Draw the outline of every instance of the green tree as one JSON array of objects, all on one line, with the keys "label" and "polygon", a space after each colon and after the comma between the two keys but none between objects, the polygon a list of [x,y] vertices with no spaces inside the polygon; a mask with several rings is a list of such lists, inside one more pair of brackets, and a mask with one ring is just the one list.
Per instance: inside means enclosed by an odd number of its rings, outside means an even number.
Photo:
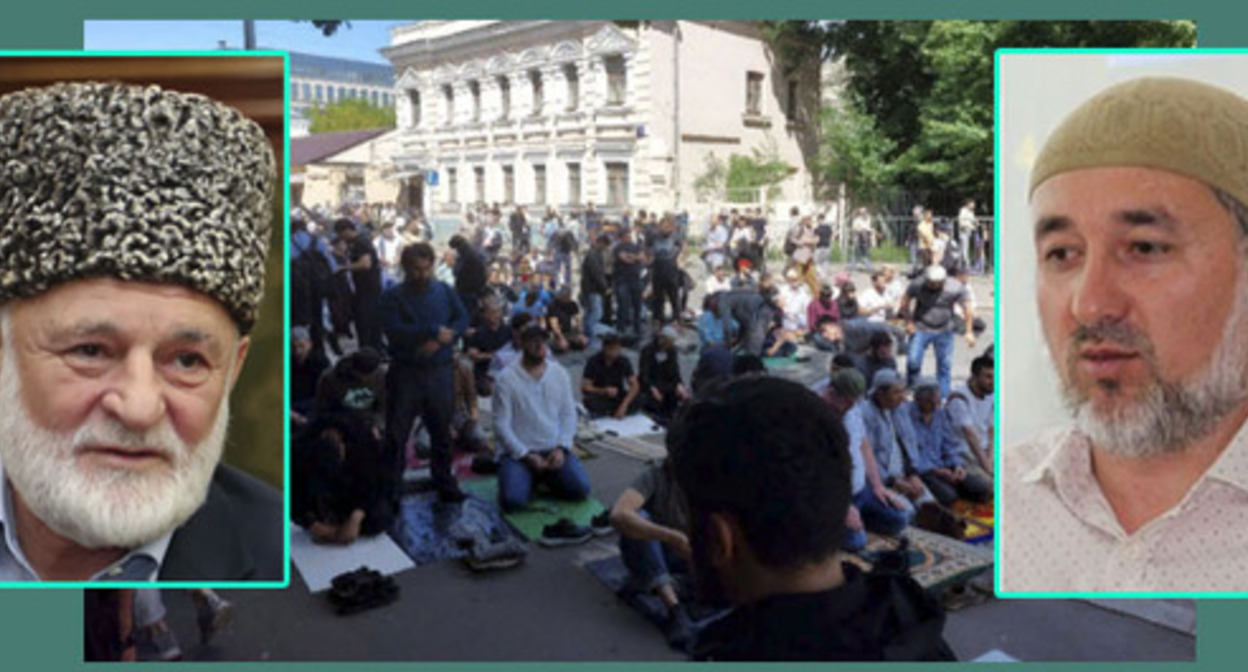
[{"label": "green tree", "polygon": [[[1165,47],[1191,47],[1196,45],[1196,26],[1188,21],[876,21],[818,22],[769,22],[765,31],[782,57],[802,52],[811,39],[821,40],[823,58],[839,59],[846,72],[846,108],[838,112],[830,134],[825,116],[824,177],[879,174],[872,166],[891,166],[895,185],[914,192],[938,192],[973,197],[984,203],[991,203],[993,135],[993,54],[998,48]],[[864,127],[870,136],[857,142],[837,130]],[[872,121],[873,133],[855,115],[865,115]]]},{"label": "green tree", "polygon": [[391,107],[380,107],[360,99],[343,99],[327,106],[311,108],[308,112],[311,133],[321,133],[384,128],[393,128],[395,124],[395,110]]},{"label": "green tree", "polygon": [[[822,142],[816,170],[821,183],[827,186],[845,184],[850,202],[871,207],[878,205],[882,192],[895,182],[896,167],[889,157],[894,154],[894,143],[877,127],[873,118],[862,111],[855,100],[849,99],[837,106],[824,109],[821,122]],[[830,198],[834,194],[824,194]]]},{"label": "green tree", "polygon": [[776,199],[780,193],[779,183],[795,172],[795,168],[781,160],[773,144],[765,148],[755,148],[750,155],[731,154],[726,163],[714,155],[706,157],[706,169],[695,179],[694,186],[700,198],[711,197],[735,203],[754,203],[760,189],[764,190],[768,199]]}]

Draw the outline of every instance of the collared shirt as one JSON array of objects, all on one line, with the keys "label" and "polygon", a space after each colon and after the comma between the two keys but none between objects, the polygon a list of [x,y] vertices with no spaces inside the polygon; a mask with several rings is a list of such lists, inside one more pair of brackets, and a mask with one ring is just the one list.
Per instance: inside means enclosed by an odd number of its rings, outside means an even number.
[{"label": "collared shirt", "polygon": [[[0,582],[33,581],[41,580],[29,563],[20,546],[15,525],[10,522],[16,520],[12,491],[0,464],[0,528],[3,532],[3,542],[0,546]],[[91,577],[88,581],[155,581],[172,537],[172,532],[132,550],[123,557]]]},{"label": "collared shirt", "polygon": [[866,479],[865,464],[862,454],[863,443],[866,437],[866,428],[863,420],[861,405],[856,403],[845,414],[842,419],[843,426],[848,436],[849,442],[848,450],[851,458],[852,467],[851,476],[851,492],[855,494],[866,488]]},{"label": "collared shirt", "polygon": [[991,454],[992,447],[988,444],[994,422],[994,395],[990,393],[981,397],[972,392],[965,383],[954,388],[951,395],[945,404],[959,441],[959,452],[966,460],[975,460],[974,452],[961,429],[969,427],[976,432],[981,446]]},{"label": "collared shirt", "polygon": [[1201,476],[1178,504],[1131,534],[1125,533],[1092,472],[1090,441],[1072,428],[1048,433],[1008,449],[1003,456],[1002,508],[1000,529],[1002,537],[1002,587],[1008,591],[1103,591],[1126,592],[1161,591],[1248,591],[1248,507],[1248,424],[1244,425],[1207,473]]},{"label": "collared shirt", "polygon": [[576,405],[569,376],[561,364],[548,359],[541,377],[536,379],[524,368],[522,357],[510,365],[496,379],[492,402],[492,412],[498,453],[519,460],[530,452],[545,453],[558,446],[570,448],[575,437],[577,425]]},{"label": "collared shirt", "polygon": [[930,423],[925,422],[916,402],[911,401],[902,406],[901,411],[909,416],[915,434],[914,469],[921,474],[939,468],[955,468],[963,465],[958,453],[959,443],[945,409],[936,409],[931,416]]},{"label": "collared shirt", "polygon": [[862,413],[867,432],[867,437],[871,444],[881,478],[886,479],[903,477],[908,474],[907,464],[915,462],[914,451],[916,443],[913,427],[908,416],[900,412],[901,408],[886,411],[875,404],[869,397],[858,402],[862,409]]}]

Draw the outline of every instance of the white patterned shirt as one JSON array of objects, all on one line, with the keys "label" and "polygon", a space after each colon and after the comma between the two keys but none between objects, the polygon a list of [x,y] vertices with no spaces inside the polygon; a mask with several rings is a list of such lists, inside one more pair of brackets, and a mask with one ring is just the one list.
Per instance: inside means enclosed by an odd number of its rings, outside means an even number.
[{"label": "white patterned shirt", "polygon": [[1090,441],[1072,428],[1053,431],[1008,449],[1003,456],[1002,497],[999,528],[1001,535],[1001,588],[1007,592],[1211,592],[1248,591],[1248,473],[1248,424],[1244,425],[1206,473],[1200,477],[1178,504],[1129,535],[1124,531],[1091,471]]}]

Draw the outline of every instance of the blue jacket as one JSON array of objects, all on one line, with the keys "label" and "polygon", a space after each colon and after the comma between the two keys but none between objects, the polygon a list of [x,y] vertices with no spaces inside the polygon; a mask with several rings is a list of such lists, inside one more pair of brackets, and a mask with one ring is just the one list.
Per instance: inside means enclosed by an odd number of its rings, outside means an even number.
[{"label": "blue jacket", "polygon": [[377,302],[383,328],[388,340],[388,349],[393,363],[420,366],[449,365],[453,358],[453,343],[441,347],[431,356],[419,355],[419,348],[430,340],[436,340],[440,327],[449,327],[459,338],[468,327],[469,316],[457,294],[445,283],[433,280],[422,290],[413,282],[405,282],[384,291]]}]

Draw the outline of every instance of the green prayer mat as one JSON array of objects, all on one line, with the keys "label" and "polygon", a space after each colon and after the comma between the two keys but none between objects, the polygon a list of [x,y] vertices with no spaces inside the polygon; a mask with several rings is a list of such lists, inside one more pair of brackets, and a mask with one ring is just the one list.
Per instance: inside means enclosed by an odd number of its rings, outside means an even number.
[{"label": "green prayer mat", "polygon": [[[561,518],[568,518],[579,525],[588,526],[592,518],[606,509],[597,499],[591,497],[581,501],[571,501],[556,499],[547,495],[543,489],[536,486],[528,508],[510,513],[504,512],[503,516],[515,529],[531,541],[541,538],[543,527],[555,523]],[[490,502],[498,503],[498,478],[483,478],[461,483],[462,488]]]}]

